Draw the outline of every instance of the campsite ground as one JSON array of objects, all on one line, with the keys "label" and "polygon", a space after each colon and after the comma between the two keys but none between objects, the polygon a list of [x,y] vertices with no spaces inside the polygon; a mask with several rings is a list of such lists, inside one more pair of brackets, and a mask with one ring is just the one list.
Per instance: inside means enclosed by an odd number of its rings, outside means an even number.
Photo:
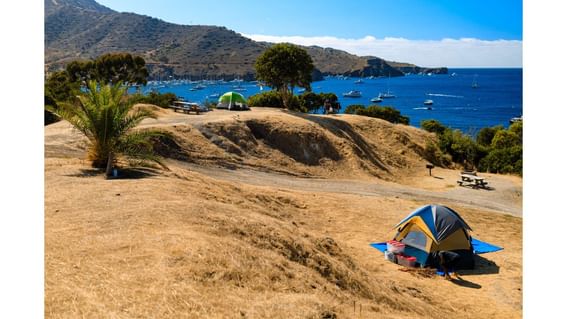
[{"label": "campsite ground", "polygon": [[[455,186],[460,170],[435,168],[429,177],[420,152],[431,135],[415,128],[354,116],[311,116],[261,108],[249,112],[214,111],[197,117],[159,109],[160,119],[145,121],[144,126],[161,127],[175,135],[177,142],[160,150],[168,159],[169,172],[150,169],[122,170],[122,178],[107,180],[90,168],[85,158],[85,140],[65,123],[56,123],[45,128],[45,317],[160,317],[265,318],[353,318],[482,318],[520,318],[522,314],[522,179],[517,177],[485,174],[494,190],[477,190]],[[429,203],[445,204],[458,211],[474,230],[473,236],[506,249],[479,257],[477,269],[463,274],[462,281],[448,282],[426,271],[410,271],[386,261],[381,253],[368,245],[372,242],[383,241],[393,236],[392,226],[416,208]]]}]

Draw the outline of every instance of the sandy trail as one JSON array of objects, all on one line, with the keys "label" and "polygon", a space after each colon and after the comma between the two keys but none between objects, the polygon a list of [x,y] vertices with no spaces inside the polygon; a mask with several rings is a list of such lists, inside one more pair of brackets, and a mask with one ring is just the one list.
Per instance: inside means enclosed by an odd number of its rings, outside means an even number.
[{"label": "sandy trail", "polygon": [[[504,179],[492,177],[490,182],[494,190],[472,189],[459,187],[438,191],[428,190],[381,181],[371,182],[356,180],[344,180],[296,177],[272,172],[263,172],[247,168],[229,169],[217,167],[208,167],[180,162],[176,162],[179,166],[188,168],[217,179],[254,185],[305,191],[332,193],[340,193],[367,196],[393,197],[414,200],[420,200],[446,204],[457,204],[473,208],[481,208],[497,212],[506,213],[520,217],[522,216],[521,202],[503,195],[502,193],[518,191],[519,187]],[[454,175],[458,174],[452,170]]]}]

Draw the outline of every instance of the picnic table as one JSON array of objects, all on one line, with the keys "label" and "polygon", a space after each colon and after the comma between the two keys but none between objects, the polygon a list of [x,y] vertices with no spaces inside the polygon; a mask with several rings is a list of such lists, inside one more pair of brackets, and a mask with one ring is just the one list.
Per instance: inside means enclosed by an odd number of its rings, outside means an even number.
[{"label": "picnic table", "polygon": [[180,110],[184,112],[185,113],[196,112],[194,113],[199,114],[202,110],[198,104],[197,103],[193,103],[181,101],[174,101],[172,105],[168,106],[174,109],[174,111]]},{"label": "picnic table", "polygon": [[461,186],[471,186],[474,188],[479,188],[477,187],[486,188],[488,184],[488,182],[482,177],[480,177],[476,175],[468,174],[462,174],[464,173],[460,174],[462,180],[458,180],[457,183]]}]

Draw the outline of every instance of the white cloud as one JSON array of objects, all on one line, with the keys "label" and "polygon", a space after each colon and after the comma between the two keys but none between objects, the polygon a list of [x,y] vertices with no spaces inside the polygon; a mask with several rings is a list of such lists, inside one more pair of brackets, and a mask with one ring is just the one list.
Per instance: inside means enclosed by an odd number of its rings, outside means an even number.
[{"label": "white cloud", "polygon": [[453,67],[522,67],[522,40],[483,40],[471,38],[432,40],[411,40],[403,38],[387,37],[381,40],[369,35],[359,39],[348,39],[329,36],[316,36],[312,37],[296,36],[276,36],[253,34],[242,34],[256,41],[261,41],[277,43],[286,42],[307,46],[314,45],[339,49],[361,56],[370,55],[376,56],[387,60],[412,63],[419,66],[432,67],[442,66]]}]

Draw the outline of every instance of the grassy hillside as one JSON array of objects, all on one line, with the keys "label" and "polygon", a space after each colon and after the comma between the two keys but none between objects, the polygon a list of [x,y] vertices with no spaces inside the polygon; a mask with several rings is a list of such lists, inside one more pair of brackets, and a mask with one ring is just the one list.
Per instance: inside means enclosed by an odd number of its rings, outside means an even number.
[{"label": "grassy hillside", "polygon": [[[336,116],[306,115],[272,109],[256,108],[249,112],[215,111],[198,116],[159,110],[160,118],[145,121],[142,127],[157,127],[173,132],[176,142],[161,146],[160,152],[167,157],[169,172],[148,168],[120,169],[122,179],[106,180],[85,162],[84,138],[63,121],[45,127],[45,318],[93,317],[158,318],[200,317],[213,318],[522,318],[522,219],[482,207],[482,198],[498,203],[505,199],[504,184],[521,188],[521,179],[514,177],[490,177],[494,191],[457,190],[451,187],[459,171],[434,169],[437,179],[426,175],[419,149],[432,135],[415,128],[352,115]],[[462,274],[463,281],[456,283],[447,281],[427,270],[408,270],[384,260],[384,256],[367,244],[388,239],[394,235],[392,226],[415,208],[431,202],[432,198],[457,210],[472,228],[474,236],[504,247],[503,251],[477,258],[477,269]],[[510,205],[522,198],[504,201]]]},{"label": "grassy hillside", "polygon": [[[231,78],[237,76],[248,79],[253,79],[255,59],[271,44],[256,42],[224,27],[195,25],[191,26],[173,24],[151,17],[130,13],[119,13],[100,5],[92,0],[45,0],[45,62],[50,70],[56,69],[73,60],[93,58],[108,52],[125,51],[141,55],[147,60],[152,76],[168,76],[202,78],[218,77]],[[336,74],[373,76],[399,76],[404,74],[383,60],[375,57],[360,57],[335,49],[315,47],[306,48],[314,60],[316,68],[325,74]]]}]

